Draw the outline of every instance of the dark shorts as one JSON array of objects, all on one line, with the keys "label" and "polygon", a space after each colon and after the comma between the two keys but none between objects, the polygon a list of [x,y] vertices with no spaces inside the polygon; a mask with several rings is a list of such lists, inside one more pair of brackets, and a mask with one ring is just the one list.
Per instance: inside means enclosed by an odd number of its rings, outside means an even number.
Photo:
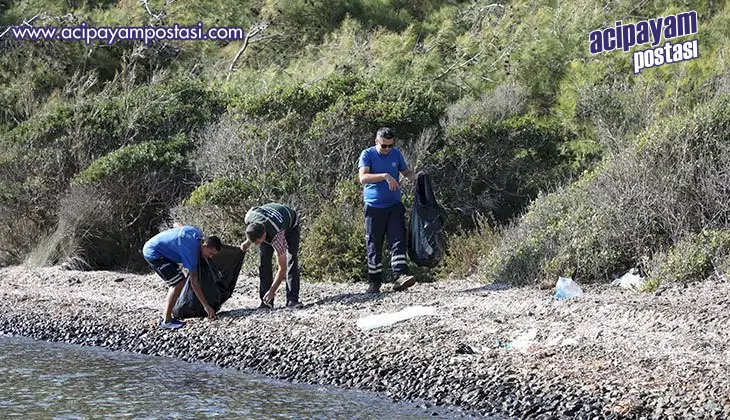
[{"label": "dark shorts", "polygon": [[184,276],[178,264],[173,261],[166,258],[161,258],[159,259],[146,259],[151,268],[163,279],[168,286],[172,287],[184,280]]}]

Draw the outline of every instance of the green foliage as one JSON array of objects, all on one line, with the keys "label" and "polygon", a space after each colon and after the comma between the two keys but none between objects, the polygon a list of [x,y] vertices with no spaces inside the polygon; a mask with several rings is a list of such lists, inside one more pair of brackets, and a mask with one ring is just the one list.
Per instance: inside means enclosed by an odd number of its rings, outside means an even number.
[{"label": "green foliage", "polygon": [[318,211],[310,215],[311,218],[303,240],[300,260],[302,265],[302,272],[305,278],[314,281],[324,280],[343,281],[355,281],[367,279],[366,260],[364,218],[358,184],[350,180],[338,182],[335,201],[330,204],[321,206]]},{"label": "green foliage", "polygon": [[309,132],[310,137],[322,137],[337,129],[337,125],[345,123],[362,136],[371,137],[380,126],[389,126],[396,131],[398,138],[406,141],[413,140],[427,127],[437,124],[445,109],[445,101],[442,95],[437,92],[429,91],[412,84],[396,84],[372,80],[362,80],[351,95],[342,97],[334,104],[326,110],[317,114]]},{"label": "green foliage", "polygon": [[648,273],[649,278],[645,287],[647,291],[654,291],[660,284],[673,282],[688,283],[704,280],[713,273],[724,274],[723,269],[727,268],[727,259],[730,248],[730,229],[705,229],[697,233],[692,233],[683,238],[665,254],[661,253],[656,256],[652,262],[652,270]]},{"label": "green foliage", "polygon": [[446,241],[448,245],[447,253],[442,263],[438,268],[439,273],[457,278],[463,278],[472,275],[476,273],[480,262],[485,256],[489,254],[499,241],[499,236],[489,224],[486,218],[479,215],[475,217],[475,227],[470,230],[461,229],[448,237]]},{"label": "green foliage", "polygon": [[[728,202],[725,165],[730,161],[730,149],[727,145],[730,122],[727,99],[719,99],[703,107],[690,116],[668,120],[653,127],[641,136],[637,145],[602,163],[597,169],[570,186],[535,200],[519,223],[507,231],[495,252],[485,258],[480,271],[485,281],[497,280],[524,283],[577,271],[581,281],[592,281],[610,278],[659,251],[667,244],[704,229],[724,229],[730,225],[730,209],[724,203]],[[695,275],[707,267],[703,255],[695,253],[688,264],[687,275],[679,273],[679,278]]]},{"label": "green foliage", "polygon": [[186,201],[186,205],[199,206],[207,204],[218,205],[227,205],[233,203],[249,202],[256,191],[255,187],[250,183],[242,179],[217,178],[200,186],[195,189]]},{"label": "green foliage", "polygon": [[[0,23],[11,26],[40,12],[35,25],[88,23],[107,26],[193,24],[266,28],[246,46],[232,73],[228,71],[243,42],[121,42],[109,47],[75,42],[26,42],[4,37],[0,45],[0,245],[0,259],[20,260],[42,233],[50,233],[42,248],[64,248],[62,255],[104,260],[103,265],[126,264],[139,242],[165,223],[170,206],[185,220],[235,240],[241,239],[242,217],[249,206],[268,201],[285,201],[309,216],[303,229],[316,228],[317,236],[345,238],[310,247],[310,256],[332,247],[345,261],[341,272],[337,258],[313,277],[357,278],[365,260],[355,250],[362,238],[348,229],[361,229],[359,185],[350,183],[360,151],[371,144],[376,128],[386,125],[396,128],[399,146],[414,169],[431,171],[439,200],[446,209],[451,249],[443,270],[463,275],[473,272],[475,255],[482,261],[478,270],[486,281],[497,279],[525,283],[578,269],[580,279],[604,279],[650,255],[658,264],[662,250],[704,230],[726,229],[726,211],[727,119],[717,102],[711,112],[695,110],[730,93],[730,75],[722,58],[730,55],[730,8],[720,2],[697,3],[700,58],[632,73],[630,55],[619,50],[590,57],[587,34],[618,20],[627,22],[686,10],[667,0],[638,5],[630,1],[541,2],[518,1],[502,3],[383,0],[203,2],[198,4],[152,0],[147,4],[127,0],[112,2],[31,0],[5,3]],[[502,239],[471,221],[474,214],[485,214],[507,228]],[[404,201],[410,204],[412,189],[406,183]],[[91,203],[88,210],[73,207],[81,201]],[[346,184],[352,193],[336,192]]]},{"label": "green foliage", "polygon": [[97,160],[75,177],[76,182],[83,184],[100,181],[106,179],[114,179],[125,172],[137,172],[160,171],[173,174],[183,171],[187,165],[187,155],[192,149],[192,143],[181,134],[168,141],[152,141],[123,147]]},{"label": "green foliage", "polygon": [[186,202],[186,205],[195,206],[209,205],[222,206],[253,206],[256,202],[267,201],[276,201],[284,196],[298,193],[299,182],[298,175],[291,165],[288,171],[276,172],[261,172],[252,177],[246,178],[231,178],[223,177],[217,178],[196,188]]},{"label": "green foliage", "polygon": [[246,116],[263,117],[270,119],[277,119],[282,118],[288,114],[294,112],[309,119],[313,118],[316,113],[326,109],[339,98],[351,95],[359,80],[353,75],[338,75],[326,77],[310,86],[295,86],[279,87],[268,93],[257,95],[239,97],[231,103],[230,110],[235,113],[241,113]]},{"label": "green foliage", "polygon": [[58,225],[51,238],[55,238],[55,255],[52,248],[48,249],[48,243],[41,243],[40,247],[47,258],[57,255],[83,262],[86,267],[107,269],[122,266],[145,266],[139,250],[157,226],[163,222],[172,205],[190,192],[187,186],[190,175],[188,154],[193,150],[193,143],[182,134],[165,141],[151,141],[122,147],[95,161],[85,170],[76,175],[68,191],[61,200]]},{"label": "green foliage", "polygon": [[445,202],[461,201],[460,206],[465,206],[464,200],[470,200],[477,207],[480,199],[486,203],[481,206],[493,213],[497,221],[504,221],[521,211],[524,205],[540,191],[551,187],[570,175],[570,164],[572,157],[561,152],[561,145],[570,140],[571,134],[556,119],[532,115],[516,116],[501,120],[494,120],[490,115],[474,114],[463,120],[447,126],[443,147],[429,157],[429,161],[448,172],[456,172],[461,175],[450,183],[450,188],[440,191]]},{"label": "green foliage", "polygon": [[222,102],[212,93],[206,90],[198,84],[186,82],[172,82],[168,84],[137,88],[118,97],[110,94],[98,100],[89,100],[74,104],[52,105],[44,112],[25,121],[9,132],[7,138],[10,143],[26,145],[30,147],[47,147],[65,135],[74,139],[69,152],[73,151],[80,166],[85,166],[98,157],[126,144],[154,139],[163,139],[175,134],[196,129],[205,123],[216,119],[224,109]]}]

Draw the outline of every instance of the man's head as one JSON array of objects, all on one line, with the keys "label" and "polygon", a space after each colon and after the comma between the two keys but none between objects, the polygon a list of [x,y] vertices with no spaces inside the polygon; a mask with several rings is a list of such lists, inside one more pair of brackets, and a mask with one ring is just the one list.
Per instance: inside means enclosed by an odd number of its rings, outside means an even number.
[{"label": "man's head", "polygon": [[212,258],[216,256],[220,250],[222,245],[220,238],[216,236],[208,236],[203,239],[201,247],[201,254],[203,258],[208,259]]},{"label": "man's head", "polygon": [[375,141],[377,150],[381,155],[385,155],[389,154],[393,147],[395,147],[394,143],[395,139],[395,135],[393,130],[388,127],[381,127],[377,132]]},{"label": "man's head", "polygon": [[262,243],[265,238],[265,228],[263,224],[259,223],[252,223],[247,226],[246,233],[247,238],[249,242],[258,245]]}]

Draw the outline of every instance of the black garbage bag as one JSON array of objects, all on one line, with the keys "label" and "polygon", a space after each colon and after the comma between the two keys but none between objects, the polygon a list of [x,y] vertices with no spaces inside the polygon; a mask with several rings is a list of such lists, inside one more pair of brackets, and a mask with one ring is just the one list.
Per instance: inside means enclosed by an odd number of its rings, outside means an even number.
[{"label": "black garbage bag", "polygon": [[[209,303],[217,312],[226,301],[232,296],[243,262],[244,253],[237,247],[223,245],[217,256],[208,261],[202,259],[198,268],[198,277],[201,288]],[[206,317],[207,315],[202,305],[195,294],[187,277],[186,283],[173,309],[173,317],[178,318]]]},{"label": "black garbage bag", "polygon": [[445,240],[442,232],[443,222],[442,210],[435,199],[430,178],[426,172],[418,172],[417,177],[417,187],[410,220],[408,252],[410,258],[417,266],[435,268],[445,255]]}]

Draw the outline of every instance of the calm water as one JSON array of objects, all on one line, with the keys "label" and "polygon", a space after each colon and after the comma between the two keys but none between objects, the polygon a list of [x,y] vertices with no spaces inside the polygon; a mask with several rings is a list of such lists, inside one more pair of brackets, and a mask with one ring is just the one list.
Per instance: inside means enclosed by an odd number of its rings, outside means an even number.
[{"label": "calm water", "polygon": [[[393,403],[377,394],[289,383],[204,364],[189,363],[169,358],[146,356],[67,344],[42,342],[23,338],[0,336],[0,417],[73,419],[78,418],[320,418],[366,419],[433,418],[434,409],[419,408],[415,404]],[[438,411],[441,417],[447,417],[444,411]]]}]

